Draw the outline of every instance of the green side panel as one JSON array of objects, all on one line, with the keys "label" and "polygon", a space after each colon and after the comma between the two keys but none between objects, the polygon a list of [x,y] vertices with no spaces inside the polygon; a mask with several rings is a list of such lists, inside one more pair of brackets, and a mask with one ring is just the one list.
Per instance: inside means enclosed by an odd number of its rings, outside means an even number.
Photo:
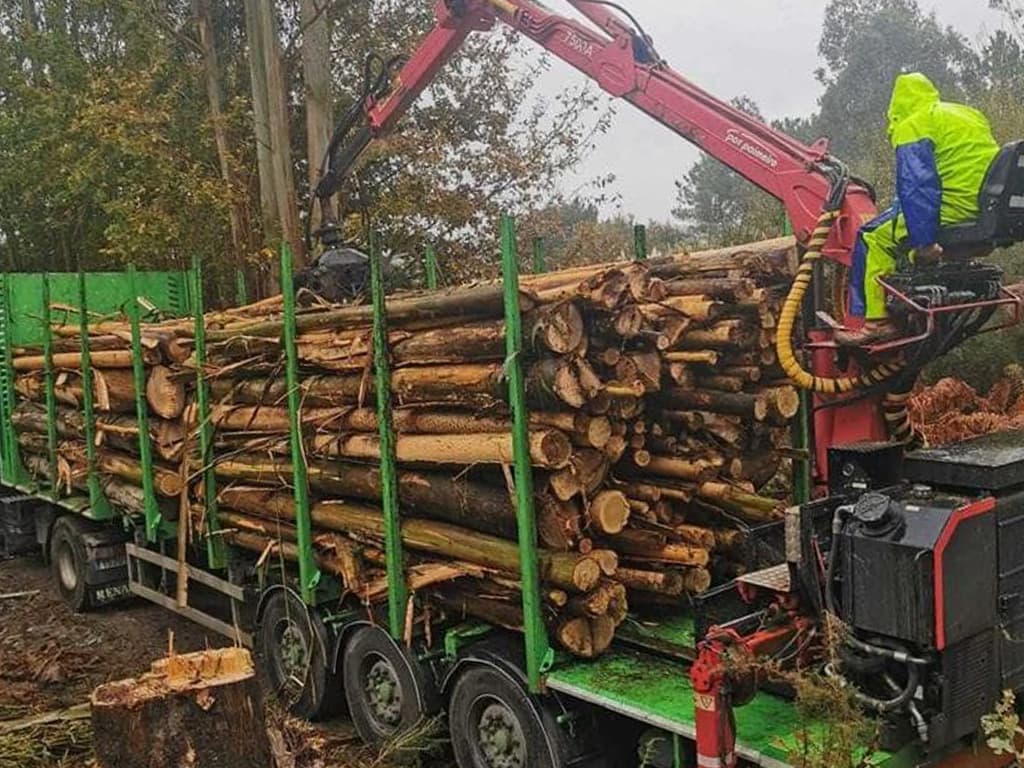
[{"label": "green side panel", "polygon": [[[50,314],[53,324],[78,325],[81,319],[78,311],[80,292],[79,273],[49,273],[44,287],[44,273],[2,272],[0,276],[0,447],[3,482],[20,487],[32,487],[42,493],[30,479],[20,462],[15,433],[10,421],[15,399],[10,361],[12,348],[20,346],[42,346],[46,340],[44,298],[48,291],[50,306],[57,305]],[[150,314],[187,315],[191,306],[191,295],[184,272],[145,272],[136,274],[138,295],[142,300],[143,319],[150,319]],[[85,297],[90,322],[119,314],[132,293],[128,273],[85,273]],[[83,514],[96,515],[96,509],[82,509]]]},{"label": "green side panel", "polygon": [[[44,341],[41,327],[43,279],[42,273],[5,273],[10,292],[11,312],[9,328],[13,345],[40,345]],[[186,273],[172,272],[137,272],[136,277],[137,292],[143,301],[143,321],[147,320],[144,307],[147,303],[163,314],[182,316],[191,311],[190,291],[187,286]],[[100,316],[118,314],[131,293],[128,274],[120,273],[86,273],[86,295],[91,320],[96,321]],[[78,273],[49,273],[51,304],[78,307]],[[77,322],[77,315],[54,309],[52,316],[53,322],[58,324]]]},{"label": "green side panel", "polygon": [[[545,684],[550,688],[690,739],[695,737],[695,703],[687,665],[638,651],[619,650],[609,653],[595,661],[570,661],[558,666],[548,673]],[[761,691],[746,705],[735,709],[738,754],[755,765],[788,766],[788,757],[803,743],[801,734],[821,733],[822,725],[802,718],[791,701]],[[903,763],[897,756],[881,753],[871,760],[871,764],[895,768]]]}]

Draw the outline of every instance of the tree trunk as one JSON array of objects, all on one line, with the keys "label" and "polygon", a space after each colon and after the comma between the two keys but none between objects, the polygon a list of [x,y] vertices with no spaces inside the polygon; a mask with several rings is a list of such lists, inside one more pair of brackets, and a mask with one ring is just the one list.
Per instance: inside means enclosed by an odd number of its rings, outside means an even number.
[{"label": "tree trunk", "polygon": [[273,765],[273,760],[264,719],[262,695],[248,651],[238,648],[226,648],[170,657],[153,663],[149,672],[139,678],[105,683],[94,690],[91,696],[93,740],[98,764],[103,768],[149,768],[154,765],[202,768],[247,768]]},{"label": "tree trunk", "polygon": [[[332,131],[332,102],[330,64],[331,60],[329,12],[329,3],[325,0],[300,0],[300,20],[302,27],[301,54],[305,91],[306,128],[309,194],[314,194],[319,178],[326,150]],[[314,231],[319,224],[319,212],[314,206],[312,226]]]},{"label": "tree trunk", "polygon": [[304,265],[304,243],[301,237],[293,170],[286,84],[284,73],[276,5],[270,2],[261,2],[258,17],[265,52],[264,61],[267,71],[268,112],[271,146],[271,157],[274,170],[274,180],[277,190],[275,194],[282,228],[282,236],[291,246],[294,258],[294,266],[297,270]]},{"label": "tree trunk", "polygon": [[[269,245],[281,237],[282,225],[279,217],[270,128],[269,101],[265,44],[260,29],[260,16],[266,3],[261,0],[244,0],[245,24],[248,46],[254,127],[264,243]],[[272,273],[276,265],[270,264]]]},{"label": "tree trunk", "polygon": [[231,198],[229,214],[234,259],[243,259],[249,250],[245,241],[243,221],[243,208],[238,197],[241,190],[237,181],[229,145],[226,122],[223,112],[223,100],[220,82],[220,69],[209,5],[209,0],[193,0],[193,9],[203,60],[211,126],[215,140],[221,176]]}]

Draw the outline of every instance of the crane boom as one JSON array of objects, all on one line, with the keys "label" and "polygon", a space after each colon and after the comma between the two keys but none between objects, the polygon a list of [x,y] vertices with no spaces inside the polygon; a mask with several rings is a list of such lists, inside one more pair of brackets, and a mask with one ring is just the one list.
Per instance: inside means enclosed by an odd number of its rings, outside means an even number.
[{"label": "crane boom", "polygon": [[[568,0],[591,24],[561,16],[530,0],[439,0],[435,7],[436,23],[392,79],[388,91],[368,96],[365,105],[365,125],[339,157],[334,173],[342,178],[371,140],[389,132],[473,31],[488,30],[500,21],[583,73],[614,97],[622,98],[783,203],[798,239],[805,243],[810,237],[820,214],[833,192],[839,163],[829,156],[824,139],[808,146],[708,93],[671,68],[656,52],[650,39],[612,9],[619,7],[601,0]],[[848,266],[859,226],[876,214],[871,192],[862,185],[850,184],[822,255]]]}]

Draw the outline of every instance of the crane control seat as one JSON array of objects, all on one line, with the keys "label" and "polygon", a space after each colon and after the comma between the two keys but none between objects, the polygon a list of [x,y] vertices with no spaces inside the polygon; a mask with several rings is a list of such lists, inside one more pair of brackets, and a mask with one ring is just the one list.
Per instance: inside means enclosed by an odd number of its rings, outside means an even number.
[{"label": "crane control seat", "polygon": [[1005,247],[1024,240],[1024,139],[1005,144],[990,166],[979,194],[979,216],[974,220],[944,227],[939,231],[938,242],[951,257],[963,253],[974,256],[980,251],[989,252],[996,248]]}]

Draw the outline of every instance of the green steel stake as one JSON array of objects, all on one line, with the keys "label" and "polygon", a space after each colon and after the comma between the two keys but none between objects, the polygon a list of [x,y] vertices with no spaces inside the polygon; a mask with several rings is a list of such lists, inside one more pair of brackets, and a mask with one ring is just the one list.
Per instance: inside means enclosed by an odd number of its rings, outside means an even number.
[{"label": "green steel stake", "polygon": [[213,430],[210,413],[210,392],[205,373],[206,349],[203,288],[201,264],[198,256],[194,256],[190,275],[194,316],[194,352],[196,363],[196,400],[199,429],[200,462],[203,468],[204,500],[208,566],[212,568],[223,568],[226,564],[226,552],[222,537],[216,534],[220,531],[218,511],[215,469],[213,465]]},{"label": "green steel stake", "polygon": [[532,242],[533,262],[533,274],[539,274],[546,272],[546,264],[545,243],[544,238],[539,236],[534,238]]},{"label": "green steel stake", "polygon": [[438,263],[435,249],[433,245],[427,245],[425,251],[425,260],[426,282],[428,290],[436,290],[438,287]]},{"label": "green steel stake", "polygon": [[84,424],[88,472],[87,484],[89,493],[92,516],[98,519],[105,519],[113,516],[100,485],[96,455],[93,374],[91,367],[91,351],[89,345],[89,330],[85,273],[81,269],[78,273],[78,286],[82,392]]},{"label": "green steel stake", "polygon": [[2,345],[0,345],[0,379],[4,391],[0,395],[0,418],[2,418],[3,454],[0,458],[3,481],[10,484],[28,482],[29,476],[21,463],[17,436],[11,420],[14,403],[14,376],[12,364],[11,313],[10,282],[6,273],[3,277],[2,292],[0,299],[2,306]]},{"label": "green steel stake", "polygon": [[648,258],[647,237],[647,233],[646,226],[641,224],[634,225],[634,261],[644,261]]},{"label": "green steel stake", "polygon": [[316,588],[321,577],[312,548],[309,491],[306,461],[302,442],[300,388],[296,342],[296,310],[292,270],[293,266],[291,249],[286,241],[282,244],[280,262],[280,279],[284,305],[283,339],[286,355],[286,378],[294,493],[300,588],[303,601],[310,605],[314,604]]},{"label": "green steel stake", "polygon": [[55,375],[52,356],[52,335],[50,297],[50,275],[45,271],[42,276],[42,316],[45,398],[47,417],[47,438],[51,496],[55,501],[59,496],[59,482],[57,452],[57,412],[55,390]]},{"label": "green steel stake", "polygon": [[130,324],[132,356],[132,369],[138,432],[138,438],[144,499],[144,512],[147,540],[152,543],[157,541],[162,518],[156,499],[153,477],[152,449],[148,418],[148,409],[145,394],[145,372],[143,358],[141,324],[135,265],[130,263],[127,270],[129,287],[129,292],[126,310]]},{"label": "green steel stake", "polygon": [[387,317],[379,249],[379,235],[375,232],[370,232],[371,293],[373,308],[373,334],[377,414],[380,443],[380,465],[382,506],[384,517],[386,567],[389,601],[388,605],[389,625],[393,638],[400,641],[404,634],[408,596],[405,580],[396,470],[395,441],[392,422]]},{"label": "green steel stake", "polygon": [[239,268],[236,272],[235,301],[237,306],[243,306],[248,304],[248,293],[246,283],[245,271]]},{"label": "green steel stake", "polygon": [[501,241],[506,331],[506,350],[505,373],[508,379],[510,404],[512,409],[516,510],[520,563],[527,671],[530,690],[537,693],[541,692],[541,675],[549,662],[551,654],[541,608],[536,522],[533,499],[533,488],[522,355],[522,325],[519,303],[518,261],[514,219],[506,214],[501,221]]}]

